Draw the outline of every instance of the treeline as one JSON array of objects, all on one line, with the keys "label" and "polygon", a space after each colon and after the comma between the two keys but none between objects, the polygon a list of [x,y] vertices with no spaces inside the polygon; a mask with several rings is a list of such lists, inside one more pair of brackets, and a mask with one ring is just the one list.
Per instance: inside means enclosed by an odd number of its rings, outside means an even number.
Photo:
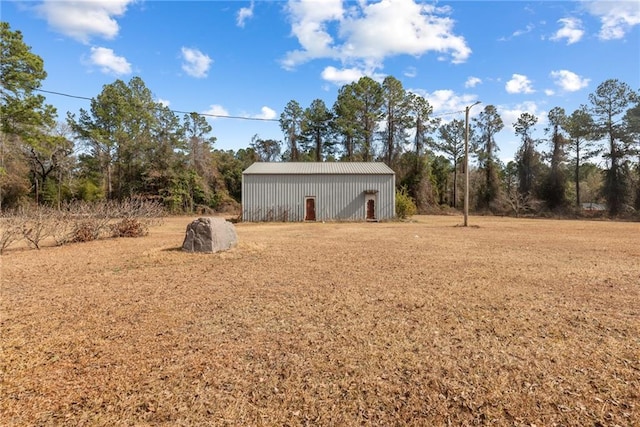
[{"label": "treeline", "polygon": [[[282,141],[254,136],[246,148],[235,151],[216,150],[211,125],[197,112],[179,116],[155,100],[151,91],[139,77],[106,85],[85,110],[68,114],[62,124],[54,110],[37,91],[46,76],[42,59],[25,46],[21,34],[2,22],[2,93],[0,141],[0,211],[30,204],[60,206],[67,201],[126,200],[136,196],[160,202],[171,212],[192,212],[198,210],[235,210],[241,198],[241,172],[254,161],[384,161],[396,171],[398,187],[404,189],[423,213],[447,206],[456,208],[461,204],[465,129],[464,120],[445,121],[434,115],[431,104],[423,97],[405,90],[400,81],[390,75],[380,83],[366,76],[341,88],[332,107],[317,98],[306,108],[293,99],[284,108],[279,121],[283,134]],[[583,202],[604,203],[612,216],[632,214],[640,210],[640,96],[625,83],[610,79],[599,85],[586,104],[571,113],[557,106],[548,113],[544,139],[533,138],[539,118],[524,112],[513,125],[521,145],[514,160],[505,165],[499,159],[495,137],[505,126],[496,107],[490,104],[472,121],[469,130],[472,161],[470,207],[480,211],[515,214],[548,212],[571,213]],[[605,160],[603,169],[590,162],[596,158]]]}]

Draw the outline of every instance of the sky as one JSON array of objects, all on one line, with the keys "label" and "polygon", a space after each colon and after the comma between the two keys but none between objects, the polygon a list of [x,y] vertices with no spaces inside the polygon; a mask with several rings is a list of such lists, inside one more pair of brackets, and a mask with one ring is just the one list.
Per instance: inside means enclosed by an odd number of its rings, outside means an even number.
[{"label": "sky", "polygon": [[[431,1],[407,0],[171,1],[131,0],[27,1],[1,1],[0,18],[22,33],[26,44],[43,59],[47,76],[40,89],[85,98],[97,97],[104,85],[140,76],[158,101],[175,110],[241,118],[208,117],[217,141],[213,147],[229,151],[247,147],[256,133],[262,138],[284,139],[277,120],[286,104],[294,99],[305,109],[315,99],[321,99],[331,108],[340,87],[367,75],[381,82],[389,74],[400,80],[406,89],[426,97],[434,108],[434,114],[444,120],[463,119],[465,107],[481,101],[469,111],[473,118],[488,104],[495,105],[506,126],[497,138],[500,159],[511,160],[520,143],[511,126],[524,111],[539,117],[535,135],[543,139],[549,110],[559,105],[569,114],[582,104],[588,104],[588,97],[602,81],[615,78],[640,91],[640,1]],[[60,120],[90,106],[88,100],[44,92],[48,102],[57,108]],[[543,142],[539,149],[549,149]]]}]

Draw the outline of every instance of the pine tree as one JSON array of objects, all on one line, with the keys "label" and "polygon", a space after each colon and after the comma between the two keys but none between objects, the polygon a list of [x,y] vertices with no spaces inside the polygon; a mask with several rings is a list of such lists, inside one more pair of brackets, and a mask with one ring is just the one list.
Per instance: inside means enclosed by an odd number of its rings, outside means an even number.
[{"label": "pine tree", "polygon": [[499,161],[496,154],[499,149],[495,141],[495,135],[503,129],[504,124],[494,105],[487,105],[477,118],[473,118],[474,128],[474,144],[478,158],[479,168],[482,172],[484,176],[484,183],[479,187],[477,204],[479,209],[490,209],[492,205],[498,198],[500,194],[500,186],[498,173],[499,165]]},{"label": "pine tree", "polygon": [[605,173],[605,181],[604,192],[610,215],[615,216],[620,214],[628,200],[629,192],[629,178],[627,172],[627,168],[623,167],[624,160],[631,154],[631,147],[625,135],[624,123],[621,117],[626,111],[629,105],[637,101],[639,95],[628,85],[615,79],[610,79],[600,84],[594,93],[590,94],[591,109],[597,129],[605,137],[606,143],[604,155],[608,162],[608,167]]}]

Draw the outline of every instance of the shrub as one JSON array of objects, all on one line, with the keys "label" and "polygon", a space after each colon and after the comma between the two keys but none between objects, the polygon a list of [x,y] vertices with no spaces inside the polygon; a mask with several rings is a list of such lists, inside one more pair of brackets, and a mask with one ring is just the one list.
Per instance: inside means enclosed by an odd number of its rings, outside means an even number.
[{"label": "shrub", "polygon": [[417,212],[417,208],[412,198],[408,194],[406,189],[404,187],[396,191],[396,198],[395,202],[396,210],[396,217],[400,219],[405,219],[416,214]]},{"label": "shrub", "polygon": [[140,237],[144,236],[148,234],[148,229],[142,222],[137,219],[131,218],[125,218],[111,225],[112,237]]},{"label": "shrub", "polygon": [[98,239],[100,236],[100,227],[95,221],[91,220],[86,220],[84,221],[79,221],[75,222],[71,236],[69,240],[71,242],[79,243],[92,241]]},{"label": "shrub", "polygon": [[70,243],[87,242],[103,238],[114,237],[139,237],[147,235],[150,225],[161,225],[164,209],[158,201],[136,198],[121,201],[103,201],[92,203],[82,201],[61,203],[58,209],[42,206],[36,207],[11,214],[7,212],[0,212],[0,254],[15,241],[23,241],[31,248],[40,249],[42,241],[50,238],[58,246]]},{"label": "shrub", "polygon": [[57,246],[61,246],[70,242],[72,238],[73,228],[74,223],[71,218],[68,211],[58,210],[53,213],[50,218],[52,230],[52,238]]},{"label": "shrub", "polygon": [[0,214],[0,254],[15,241],[20,239],[22,236],[22,220],[14,214],[9,213]]},{"label": "shrub", "polygon": [[54,214],[50,208],[38,207],[37,208],[26,213],[24,216],[22,224],[22,236],[29,246],[40,250],[40,243],[47,238],[52,236],[53,232],[53,225],[50,219]]}]

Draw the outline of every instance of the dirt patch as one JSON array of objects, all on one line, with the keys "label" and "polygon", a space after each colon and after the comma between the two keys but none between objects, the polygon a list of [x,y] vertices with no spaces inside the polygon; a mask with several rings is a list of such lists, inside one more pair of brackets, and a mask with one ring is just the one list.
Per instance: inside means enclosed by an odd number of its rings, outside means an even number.
[{"label": "dirt patch", "polygon": [[236,224],[240,244],[230,251],[216,254],[191,254],[178,251],[191,218],[170,218],[144,238],[107,240],[34,250],[10,249],[0,259],[1,300],[0,411],[6,425],[392,425],[639,425],[640,421],[640,255],[638,223],[591,222],[472,217],[473,228],[456,227],[462,217],[425,217],[406,223],[374,223]]}]

